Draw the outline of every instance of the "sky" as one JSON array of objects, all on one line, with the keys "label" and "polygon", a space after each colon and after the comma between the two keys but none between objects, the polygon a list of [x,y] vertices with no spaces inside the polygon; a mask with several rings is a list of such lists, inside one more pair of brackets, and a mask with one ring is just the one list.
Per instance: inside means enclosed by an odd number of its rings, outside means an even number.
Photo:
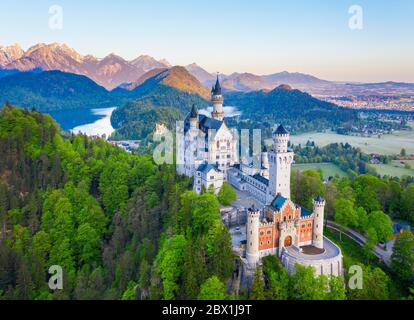
[{"label": "sky", "polygon": [[[185,65],[195,62],[211,72],[231,73],[236,72],[249,72],[257,74],[268,74],[284,71],[308,73],[327,80],[372,82],[391,81],[414,82],[414,0],[282,0],[206,0],[116,0],[0,0],[0,45],[19,44],[25,49],[37,43],[65,43],[81,53],[103,57],[110,53],[115,53],[127,59],[132,59],[142,54],[148,54],[158,59],[165,58],[175,65]],[[50,7],[56,5],[62,8],[62,29],[51,29],[49,25],[54,16],[48,12]],[[354,29],[349,27],[350,19],[354,20],[355,12],[349,12],[352,5],[359,5],[362,10],[362,28]]]}]

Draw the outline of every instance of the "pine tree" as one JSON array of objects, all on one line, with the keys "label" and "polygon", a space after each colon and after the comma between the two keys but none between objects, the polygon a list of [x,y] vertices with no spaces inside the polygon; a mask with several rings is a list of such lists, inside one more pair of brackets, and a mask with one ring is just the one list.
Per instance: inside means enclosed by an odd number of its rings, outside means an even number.
[{"label": "pine tree", "polygon": [[252,288],[252,291],[250,297],[251,300],[264,300],[266,299],[265,290],[265,286],[263,276],[262,269],[258,267],[255,272],[254,277]]}]

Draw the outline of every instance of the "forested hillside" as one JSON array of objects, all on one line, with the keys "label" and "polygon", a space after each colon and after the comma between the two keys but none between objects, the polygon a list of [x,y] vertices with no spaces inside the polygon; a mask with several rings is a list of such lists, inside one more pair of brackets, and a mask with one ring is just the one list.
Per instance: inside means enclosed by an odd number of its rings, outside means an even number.
[{"label": "forested hillside", "polygon": [[[221,222],[218,201],[211,193],[198,196],[188,191],[191,181],[176,175],[173,166],[156,166],[149,156],[139,156],[128,154],[102,140],[92,140],[84,136],[62,136],[60,129],[50,117],[36,112],[6,106],[0,112],[0,242],[0,299],[96,299],[195,298],[199,297],[203,283],[217,283],[223,288],[233,271],[233,261],[229,234]],[[48,287],[48,270],[51,265],[61,265],[64,271],[63,290],[53,292]]]},{"label": "forested hillside", "polygon": [[123,106],[114,111],[111,118],[112,125],[117,129],[114,135],[115,139],[145,139],[154,131],[156,123],[162,123],[168,126],[171,130],[175,130],[175,124],[177,120],[182,120],[186,114],[190,111],[193,104],[197,105],[198,108],[203,108],[208,106],[208,102],[198,95],[180,91],[176,89],[161,84],[157,84],[148,88],[146,83],[141,87],[137,87],[131,94],[140,98]]},{"label": "forested hillside", "polygon": [[246,93],[230,93],[224,97],[227,105],[233,106],[237,106],[242,113],[243,126],[264,130],[265,136],[270,136],[273,127],[275,123],[282,123],[288,127],[291,133],[306,132],[334,127],[357,120],[358,116],[356,111],[338,107],[337,105],[319,100],[306,93],[293,89],[287,85],[283,85],[269,92],[261,91]]},{"label": "forested hillside", "polygon": [[108,107],[124,103],[123,97],[111,95],[109,91],[98,85],[87,77],[58,71],[52,71],[42,72],[37,71],[33,72],[23,72],[0,78],[0,105],[9,102],[20,107],[35,108],[42,111],[49,111],[67,109]]}]

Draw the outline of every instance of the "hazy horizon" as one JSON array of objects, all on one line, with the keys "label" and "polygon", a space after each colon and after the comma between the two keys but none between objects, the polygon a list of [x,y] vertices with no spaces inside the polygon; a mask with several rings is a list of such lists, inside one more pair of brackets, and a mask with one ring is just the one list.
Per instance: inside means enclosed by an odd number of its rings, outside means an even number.
[{"label": "hazy horizon", "polygon": [[[363,82],[414,82],[414,45],[411,40],[414,27],[414,3],[402,0],[391,3],[385,0],[337,1],[310,1],[298,0],[289,2],[260,0],[255,2],[230,0],[224,3],[214,0],[201,3],[185,0],[176,3],[160,0],[151,3],[120,1],[109,3],[92,0],[87,2],[41,0],[30,3],[19,0],[2,0],[2,10],[0,14],[0,27],[7,32],[0,37],[0,45],[6,46],[17,42],[25,49],[38,43],[65,43],[83,55],[91,54],[101,58],[113,52],[129,61],[142,54],[150,55],[158,60],[166,58],[172,65],[187,65],[195,62],[208,71],[226,74],[246,72],[261,75],[286,71],[309,74],[325,80]],[[363,10],[363,29],[352,30],[349,26],[349,21],[353,15],[348,12],[353,4],[359,4]],[[63,20],[62,29],[52,30],[49,26],[50,15],[49,10],[54,4],[63,8]]]}]

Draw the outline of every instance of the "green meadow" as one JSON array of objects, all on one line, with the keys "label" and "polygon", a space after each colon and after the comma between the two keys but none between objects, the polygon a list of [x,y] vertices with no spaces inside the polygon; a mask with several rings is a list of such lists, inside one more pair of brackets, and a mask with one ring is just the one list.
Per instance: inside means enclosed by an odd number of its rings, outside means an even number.
[{"label": "green meadow", "polygon": [[[385,164],[371,165],[377,172],[379,174],[382,176],[388,175],[389,176],[397,177],[410,176],[414,176],[414,162],[413,160],[407,161],[402,161],[396,160],[389,164]],[[406,168],[404,163],[408,163],[411,168]]]},{"label": "green meadow", "polygon": [[300,170],[298,171],[314,170],[318,171],[322,171],[323,175],[323,178],[327,178],[331,176],[335,177],[334,176],[338,175],[339,177],[343,177],[347,176],[345,172],[342,170],[336,165],[332,163],[311,163],[307,164],[297,164],[293,165],[293,171]]},{"label": "green meadow", "polygon": [[298,135],[291,136],[291,143],[295,145],[299,144],[304,145],[309,141],[314,141],[316,145],[322,147],[334,143],[348,143],[354,147],[358,147],[364,152],[369,154],[376,153],[384,155],[392,155],[399,154],[402,148],[406,149],[407,154],[414,154],[414,130],[406,130],[404,131],[398,131],[391,134],[383,135],[379,137],[377,136],[366,137],[358,136],[340,135],[332,131],[320,132],[310,132]]}]

